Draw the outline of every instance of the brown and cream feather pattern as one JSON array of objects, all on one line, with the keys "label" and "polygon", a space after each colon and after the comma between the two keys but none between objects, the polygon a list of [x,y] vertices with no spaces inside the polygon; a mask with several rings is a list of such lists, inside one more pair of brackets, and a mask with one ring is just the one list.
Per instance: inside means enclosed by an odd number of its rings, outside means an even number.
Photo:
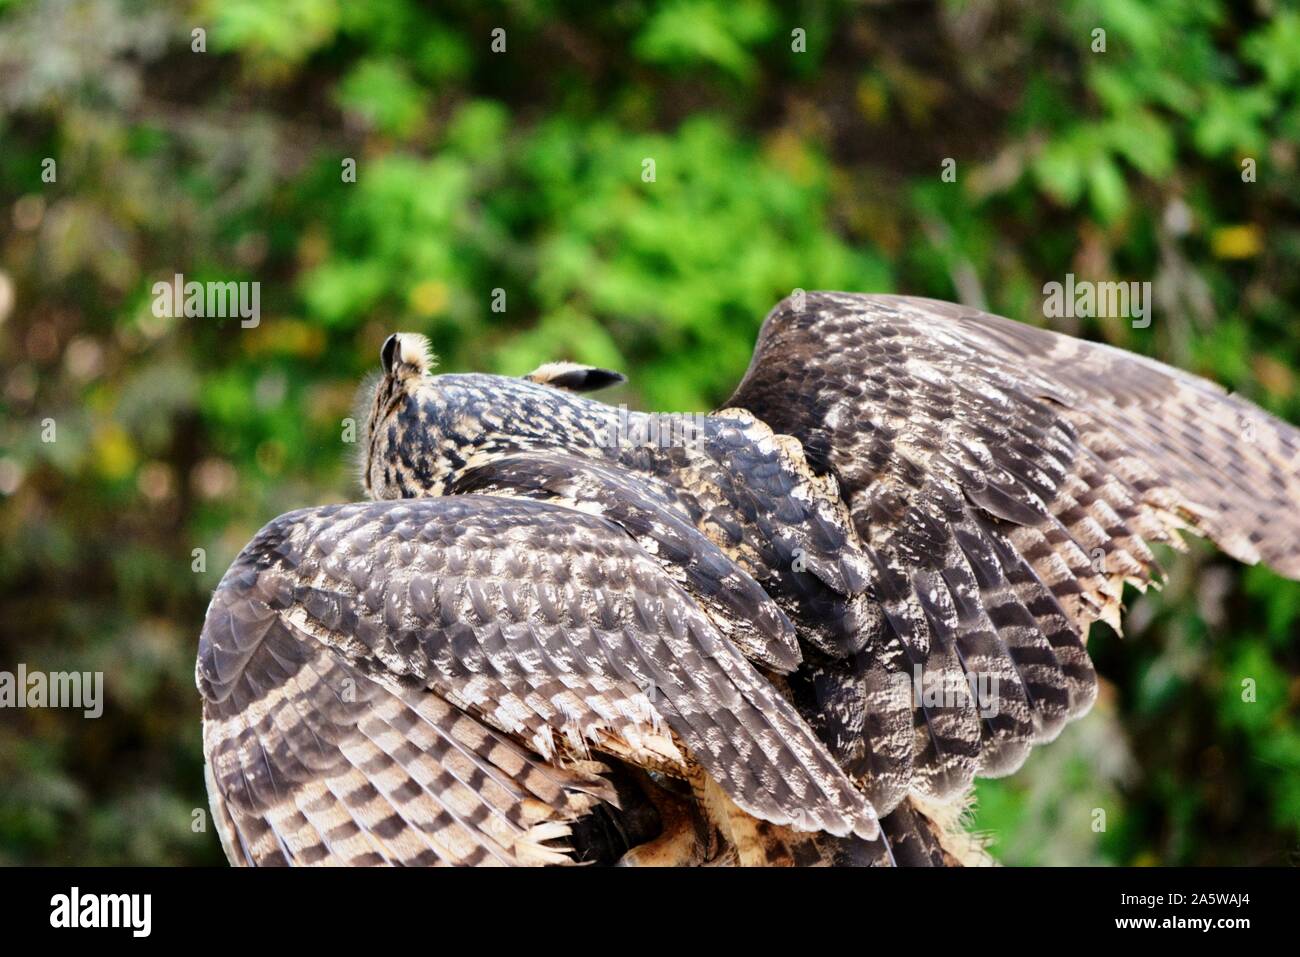
[{"label": "brown and cream feather pattern", "polygon": [[779,304],[764,323],[750,369],[725,409],[657,431],[649,415],[611,408],[579,393],[621,380],[608,371],[553,363],[524,378],[435,374],[417,336],[392,336],[373,395],[361,472],[370,503],[291,512],[264,528],[222,579],[204,625],[198,664],[210,793],[226,853],[235,863],[535,863],[948,864],[982,858],[958,824],[973,776],[1006,774],[1092,704],[1097,683],[1084,643],[1092,620],[1118,621],[1121,586],[1158,580],[1151,543],[1178,545],[1181,529],[1207,535],[1231,554],[1300,578],[1300,434],[1215,385],[1139,357],[942,302],[817,292]]}]

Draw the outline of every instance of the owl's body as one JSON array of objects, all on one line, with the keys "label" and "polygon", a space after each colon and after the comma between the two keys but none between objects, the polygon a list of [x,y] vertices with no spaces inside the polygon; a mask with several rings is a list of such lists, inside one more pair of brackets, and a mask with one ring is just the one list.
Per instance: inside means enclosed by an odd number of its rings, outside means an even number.
[{"label": "owl's body", "polygon": [[944,304],[887,297],[810,294],[806,303],[781,303],[765,323],[753,364],[728,407],[706,416],[653,416],[611,407],[576,393],[617,380],[616,375],[562,364],[523,378],[435,374],[415,338],[391,338],[372,402],[362,479],[372,503],[293,512],[265,528],[226,575],[209,611],[198,663],[212,795],[228,856],[240,862],[946,864],[984,859],[958,825],[974,775],[1005,775],[1092,703],[1097,684],[1084,644],[1092,619],[1117,620],[1121,584],[1147,585],[1158,573],[1147,542],[1178,544],[1183,526],[1207,533],[1234,555],[1299,575],[1300,438],[1293,428],[1199,380],[1149,361]]}]

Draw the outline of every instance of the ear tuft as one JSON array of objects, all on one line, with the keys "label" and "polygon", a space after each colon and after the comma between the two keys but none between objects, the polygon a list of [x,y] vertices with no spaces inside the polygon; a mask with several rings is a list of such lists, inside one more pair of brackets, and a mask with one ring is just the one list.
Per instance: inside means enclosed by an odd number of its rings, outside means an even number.
[{"label": "ear tuft", "polygon": [[522,378],[536,383],[576,392],[589,392],[626,382],[626,376],[618,372],[606,369],[567,362],[553,362],[543,364]]},{"label": "ear tuft", "polygon": [[425,336],[414,333],[397,333],[388,337],[381,349],[381,365],[386,375],[409,374],[421,375],[430,371],[436,366],[436,358],[432,353],[429,341]]}]

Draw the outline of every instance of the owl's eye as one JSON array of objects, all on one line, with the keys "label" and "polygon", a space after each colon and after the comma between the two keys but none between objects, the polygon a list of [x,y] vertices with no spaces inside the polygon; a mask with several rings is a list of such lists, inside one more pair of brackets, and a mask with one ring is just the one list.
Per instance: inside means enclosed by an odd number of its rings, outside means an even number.
[{"label": "owl's eye", "polygon": [[381,349],[381,365],[385,374],[391,374],[394,362],[399,349],[399,336],[396,334],[391,334],[386,340]]}]

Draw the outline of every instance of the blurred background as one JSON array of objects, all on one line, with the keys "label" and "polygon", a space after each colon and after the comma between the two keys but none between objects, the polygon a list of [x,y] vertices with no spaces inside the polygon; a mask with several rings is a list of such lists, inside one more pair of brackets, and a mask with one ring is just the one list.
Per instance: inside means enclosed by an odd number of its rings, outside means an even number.
[{"label": "blurred background", "polygon": [[[347,428],[355,391],[392,330],[427,333],[447,369],[523,373],[541,361],[568,357],[631,373],[612,401],[672,411],[713,408],[741,377],[763,314],[793,288],[904,292],[956,300],[1043,325],[1043,284],[1077,278],[1153,282],[1152,322],[1050,320],[1055,327],[1160,358],[1216,379],[1293,422],[1300,421],[1300,11],[1273,0],[1155,0],[776,3],[772,0],[450,2],[427,6],[410,0],[217,0],[172,4],[0,1],[0,669],[103,671],[105,712],[0,709],[0,863],[209,864],[223,861],[214,833],[192,830],[193,809],[206,807],[193,663],[206,601],[227,565],[261,524],[290,508],[359,498]],[[1125,639],[1094,625],[1092,643],[1105,683],[1096,709],[1009,781],[981,782],[975,822],[1005,864],[1288,864],[1300,861],[1300,586],[1197,548],[1175,559],[1163,594],[1130,595]],[[150,288],[179,272],[188,280],[260,282],[261,320],[155,317]]]}]

